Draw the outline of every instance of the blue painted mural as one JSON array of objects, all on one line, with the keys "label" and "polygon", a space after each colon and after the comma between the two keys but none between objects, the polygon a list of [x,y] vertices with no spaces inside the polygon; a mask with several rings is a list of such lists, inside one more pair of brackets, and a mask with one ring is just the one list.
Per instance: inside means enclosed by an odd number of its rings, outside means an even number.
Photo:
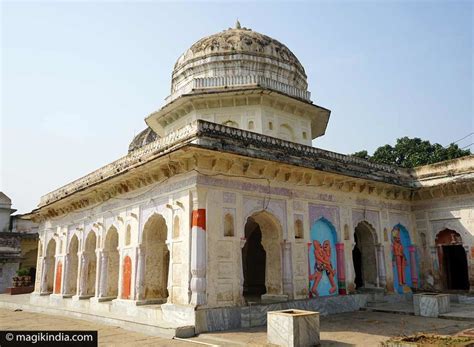
[{"label": "blue painted mural", "polygon": [[334,226],[323,217],[313,224],[311,231],[311,242],[308,247],[309,251],[309,297],[321,296],[336,295],[338,291],[337,284],[336,261],[337,263],[336,246],[337,236]]},{"label": "blue painted mural", "polygon": [[397,293],[405,293],[410,292],[413,285],[412,282],[409,247],[411,246],[411,240],[407,229],[402,224],[397,224],[392,230],[391,234],[392,248],[392,262],[394,277],[394,288]]}]

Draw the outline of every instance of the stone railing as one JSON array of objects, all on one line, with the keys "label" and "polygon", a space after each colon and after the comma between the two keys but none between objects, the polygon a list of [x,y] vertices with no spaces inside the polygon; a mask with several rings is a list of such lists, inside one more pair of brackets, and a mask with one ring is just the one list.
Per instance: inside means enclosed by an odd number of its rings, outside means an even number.
[{"label": "stone railing", "polygon": [[134,166],[147,162],[150,158],[172,149],[176,145],[184,142],[197,134],[198,126],[198,122],[194,122],[174,132],[163,138],[160,138],[142,147],[131,152],[127,155],[101,168],[96,170],[91,173],[68,184],[41,197],[38,207],[41,207],[55,201],[65,197],[77,191],[81,190],[106,179],[120,174]]},{"label": "stone railing", "polygon": [[260,134],[239,129],[228,127],[220,124],[202,121],[198,121],[200,133],[203,135],[207,134],[212,135],[220,135],[226,138],[231,138],[248,142],[253,143],[260,148],[266,147],[283,151],[287,155],[292,155],[303,160],[308,159],[325,159],[337,163],[346,167],[350,165],[355,166],[361,169],[366,168],[362,172],[369,170],[372,172],[378,172],[382,175],[387,174],[387,175],[400,177],[402,181],[406,182],[410,181],[410,176],[408,170],[384,164],[373,163],[357,157],[342,154],[318,148],[300,144]]},{"label": "stone railing", "polygon": [[[377,173],[378,179],[393,184],[393,177],[398,177],[399,181],[407,185],[411,182],[407,170],[387,165],[377,164],[355,157],[341,154],[272,137],[201,120],[197,120],[190,124],[132,152],[125,156],[89,174],[43,196],[40,201],[38,207],[42,207],[109,178],[119,175],[133,167],[141,165],[153,159],[158,156],[183,146],[192,141],[197,146],[207,147],[196,140],[207,137],[216,139],[215,143],[221,145],[221,139],[233,140],[239,150],[245,153],[248,143],[252,144],[257,148],[272,156],[269,160],[287,161],[290,165],[295,164],[295,160],[302,162],[307,161],[317,162],[322,159],[331,165],[322,164],[315,168],[324,171],[323,169],[355,167],[356,170],[360,170],[361,176],[368,173]],[[276,151],[273,155],[271,151]]]},{"label": "stone railing", "polygon": [[263,76],[253,75],[249,75],[245,76],[232,76],[212,77],[194,78],[188,82],[165,99],[167,104],[182,95],[190,93],[195,90],[206,89],[236,87],[241,87],[258,86],[280,92],[290,96],[298,98],[309,102],[311,95],[310,91],[303,90],[275,80]]}]

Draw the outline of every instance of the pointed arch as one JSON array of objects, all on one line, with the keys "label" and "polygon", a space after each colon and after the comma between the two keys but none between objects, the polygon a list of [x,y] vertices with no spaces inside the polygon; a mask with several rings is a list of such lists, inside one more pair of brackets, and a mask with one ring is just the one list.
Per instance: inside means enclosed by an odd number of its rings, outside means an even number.
[{"label": "pointed arch", "polygon": [[465,248],[464,250],[462,236],[455,230],[445,228],[436,234],[435,242],[437,247],[439,267],[442,280],[442,288],[450,290],[469,290],[469,268]]},{"label": "pointed arch", "polygon": [[260,211],[252,214],[247,220],[245,227],[245,232],[246,242],[242,250],[242,268],[244,280],[243,293],[245,298],[259,297],[263,294],[270,295],[278,295],[283,294],[282,257],[281,243],[283,239],[283,229],[277,218],[271,213],[267,211]]},{"label": "pointed arch", "polygon": [[355,280],[354,280],[356,288],[369,287],[376,287],[378,284],[377,261],[377,254],[376,245],[378,241],[377,233],[374,227],[366,220],[361,220],[356,226],[354,230],[354,247],[352,251],[352,256],[355,275]]},{"label": "pointed arch", "polygon": [[45,260],[45,266],[44,268],[46,272],[44,276],[45,276],[45,282],[46,288],[44,288],[46,292],[51,293],[53,292],[54,286],[55,261],[56,247],[57,245],[55,239],[50,239],[47,244],[45,257],[44,262]]},{"label": "pointed arch", "polygon": [[94,295],[95,293],[96,272],[97,266],[97,256],[96,252],[97,244],[97,237],[94,231],[89,231],[86,238],[84,251],[87,259],[87,264],[85,276],[86,276],[86,291],[85,295]]},{"label": "pointed arch", "polygon": [[107,232],[105,237],[104,248],[104,252],[107,257],[106,296],[111,297],[116,297],[118,294],[119,263],[119,253],[118,249],[119,243],[119,237],[117,228],[115,226],[111,226]]},{"label": "pointed arch", "polygon": [[166,243],[168,232],[165,218],[161,214],[153,213],[144,225],[142,241],[142,248],[145,253],[144,283],[143,294],[145,300],[155,299],[166,300],[169,294],[168,291],[169,253]]},{"label": "pointed arch", "polygon": [[77,290],[78,268],[78,264],[79,238],[74,233],[68,245],[68,251],[67,258],[68,256],[67,267],[67,276],[65,286],[65,293],[70,294],[76,294]]}]

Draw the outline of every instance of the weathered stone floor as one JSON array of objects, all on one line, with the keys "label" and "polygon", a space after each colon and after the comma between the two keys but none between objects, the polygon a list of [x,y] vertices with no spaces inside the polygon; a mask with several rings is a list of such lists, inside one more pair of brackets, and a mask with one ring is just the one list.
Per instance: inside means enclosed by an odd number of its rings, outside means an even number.
[{"label": "weathered stone floor", "polygon": [[[183,340],[171,340],[149,336],[115,327],[66,317],[20,311],[16,312],[10,309],[0,309],[0,329],[11,330],[98,330],[99,346],[202,346],[206,345],[223,346],[266,346],[266,334],[265,327],[236,331],[202,334],[194,338]],[[359,311],[357,312],[321,317],[321,332],[322,346],[377,346],[383,341],[392,336],[406,335],[418,332],[445,334],[454,334],[473,327],[473,322],[417,317],[413,316],[378,312],[369,312]]]},{"label": "weathered stone floor", "polygon": [[[471,321],[474,327],[474,304],[450,302],[450,312],[440,315],[440,317],[455,320],[462,320]],[[412,315],[414,314],[413,302],[411,301],[392,303],[386,303],[382,302],[370,305],[365,310],[372,311],[390,313],[396,313]]]}]

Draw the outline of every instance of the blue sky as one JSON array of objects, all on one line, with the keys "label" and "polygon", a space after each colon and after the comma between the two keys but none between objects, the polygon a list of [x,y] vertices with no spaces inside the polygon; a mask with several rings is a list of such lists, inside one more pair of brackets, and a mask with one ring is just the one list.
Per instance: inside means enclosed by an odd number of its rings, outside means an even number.
[{"label": "blue sky", "polygon": [[[313,102],[332,110],[326,136],[313,142],[315,146],[343,153],[351,153],[362,149],[373,150],[402,136],[419,137],[446,145],[473,131],[473,6],[471,2],[440,1],[366,2],[345,1],[309,2],[132,2],[5,2],[1,3],[1,126],[0,189],[9,195],[20,213],[34,209],[42,195],[124,155],[133,135],[145,127],[144,117],[161,106],[169,92],[172,67],[180,54],[201,37],[215,33],[234,25],[236,18],[245,26],[275,38],[284,43],[294,52],[306,69]],[[458,144],[465,147],[474,141],[472,135]]]}]

